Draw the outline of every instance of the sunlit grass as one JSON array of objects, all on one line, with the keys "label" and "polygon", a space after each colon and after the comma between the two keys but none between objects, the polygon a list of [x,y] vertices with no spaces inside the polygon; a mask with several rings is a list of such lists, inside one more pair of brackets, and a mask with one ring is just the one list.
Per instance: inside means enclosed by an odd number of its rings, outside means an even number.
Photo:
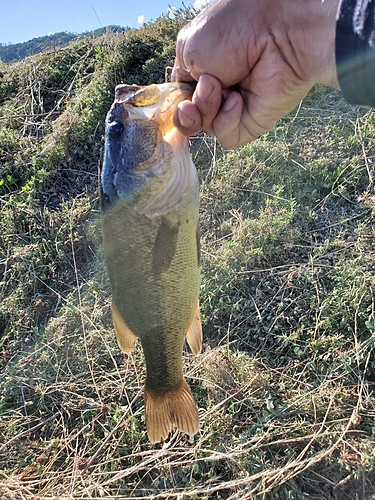
[{"label": "sunlit grass", "polygon": [[237,151],[225,151],[213,137],[199,136],[191,139],[191,151],[200,176],[202,267],[201,307],[204,332],[204,351],[196,358],[186,349],[184,356],[185,372],[198,404],[201,426],[193,441],[175,431],[164,445],[152,446],[146,438],[142,392],[145,372],[142,352],[138,344],[129,356],[121,355],[115,339],[110,315],[110,287],[102,257],[98,199],[98,171],[102,155],[104,117],[112,99],[115,82],[146,83],[163,80],[165,67],[173,62],[174,39],[182,21],[160,20],[126,36],[109,34],[95,41],[81,41],[59,52],[56,58],[40,55],[0,70],[6,73],[0,83],[0,333],[2,371],[0,377],[0,499],[34,499],[165,498],[186,499],[365,499],[374,493],[375,347],[373,189],[375,120],[372,112],[347,105],[338,92],[316,87],[297,110],[280,122],[274,131]]}]

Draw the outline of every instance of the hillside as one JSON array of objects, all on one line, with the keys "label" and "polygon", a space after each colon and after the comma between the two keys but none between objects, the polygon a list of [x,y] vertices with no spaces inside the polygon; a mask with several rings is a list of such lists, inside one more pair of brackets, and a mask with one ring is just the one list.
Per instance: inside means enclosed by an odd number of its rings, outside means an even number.
[{"label": "hillside", "polygon": [[61,32],[41,37],[34,38],[26,42],[11,44],[0,44],[0,60],[7,63],[19,61],[31,55],[37,54],[48,51],[53,52],[57,49],[68,45],[71,41],[81,39],[85,37],[98,38],[108,31],[114,32],[122,32],[130,28],[123,28],[119,26],[108,26],[88,32],[77,34],[78,33]]},{"label": "hillside", "polygon": [[105,116],[113,100],[115,85],[121,82],[144,84],[164,82],[167,67],[173,64],[177,32],[194,12],[183,10],[173,20],[164,18],[122,34],[108,33],[97,39],[83,38],[54,53],[35,55],[10,65],[0,65],[0,500],[181,499],[372,500],[375,494],[375,384],[374,233],[375,112],[347,104],[339,92],[316,86],[296,110],[277,124],[275,130],[237,151],[225,151],[214,138],[201,135],[191,138],[191,152],[200,177],[202,267],[201,303],[204,338],[203,354],[193,357],[187,348],[184,354],[185,373],[199,407],[201,429],[192,441],[176,431],[164,445],[151,445],[145,433],[143,387],[145,367],[139,344],[128,357],[119,352],[110,316],[111,290],[102,254],[97,175],[102,161]]}]

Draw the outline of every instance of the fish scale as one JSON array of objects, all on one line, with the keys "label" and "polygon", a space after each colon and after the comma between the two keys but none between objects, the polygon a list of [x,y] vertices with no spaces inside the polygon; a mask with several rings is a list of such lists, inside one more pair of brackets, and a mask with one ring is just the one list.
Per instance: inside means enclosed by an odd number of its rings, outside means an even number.
[{"label": "fish scale", "polygon": [[[182,99],[191,97],[192,89],[187,84],[164,84],[147,87],[120,86],[116,91],[116,100],[108,114],[105,153],[102,175],[103,223],[103,248],[112,287],[112,314],[118,342],[123,351],[129,353],[137,337],[141,341],[146,363],[145,399],[147,432],[151,441],[156,442],[166,439],[173,426],[191,435],[197,432],[199,425],[197,409],[190,389],[183,376],[182,358],[185,336],[195,355],[201,350],[202,336],[198,299],[200,286],[198,212],[199,199],[197,174],[188,150],[188,140],[173,127],[173,112]],[[142,89],[147,89],[145,101],[142,101]]]},{"label": "fish scale", "polygon": [[[168,215],[151,220],[143,214],[138,214],[126,203],[118,202],[113,212],[103,216],[103,231],[104,251],[111,282],[113,298],[121,315],[132,332],[141,340],[147,363],[147,376],[153,385],[159,385],[162,390],[174,389],[182,380],[182,363],[181,356],[184,338],[190,326],[199,291],[199,273],[196,236],[198,217],[196,201],[192,199],[189,206],[179,207],[183,219],[180,224],[174,211],[172,222],[178,224],[177,242],[173,256],[168,265],[159,272],[154,269],[155,254],[164,254],[163,246],[168,245],[173,238],[160,238],[162,245],[155,250],[158,231],[162,225],[161,219],[168,219]],[[151,368],[156,363],[162,363],[165,379],[162,384],[159,377],[154,376],[156,370]],[[160,349],[161,342],[165,349]],[[120,269],[127,270],[121,273]]]}]

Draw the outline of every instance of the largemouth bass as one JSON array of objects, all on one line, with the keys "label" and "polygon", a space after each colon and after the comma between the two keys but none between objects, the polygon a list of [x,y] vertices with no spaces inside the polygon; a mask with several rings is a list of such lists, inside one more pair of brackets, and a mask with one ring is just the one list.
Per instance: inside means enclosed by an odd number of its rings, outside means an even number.
[{"label": "largemouth bass", "polygon": [[193,436],[199,429],[198,412],[190,389],[183,376],[182,355],[185,336],[194,354],[201,352],[202,332],[198,300],[200,284],[199,259],[198,201],[198,176],[189,152],[188,141],[173,125],[173,115],[178,103],[184,99],[190,99],[193,91],[189,84],[168,83],[142,87],[138,86],[118,85],[115,91],[115,100],[107,116],[104,162],[102,172],[102,206],[103,246],[112,288],[112,318],[118,342],[124,353],[130,353],[136,339],[140,339],[146,361],[145,402],[147,433],[151,442],[164,441],[174,427]]}]

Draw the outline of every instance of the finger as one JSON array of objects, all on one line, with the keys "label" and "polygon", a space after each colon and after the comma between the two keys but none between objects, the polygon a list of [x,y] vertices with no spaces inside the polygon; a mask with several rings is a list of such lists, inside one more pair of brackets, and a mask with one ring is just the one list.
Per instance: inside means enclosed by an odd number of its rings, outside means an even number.
[{"label": "finger", "polygon": [[284,82],[277,81],[277,85],[271,86],[268,90],[267,94],[264,95],[247,90],[241,91],[245,104],[242,114],[240,128],[239,141],[240,145],[249,142],[270,131],[274,128],[278,120],[289,113],[297,106],[310,90],[312,84],[296,84],[288,92],[283,89],[282,84]]},{"label": "finger", "polygon": [[[253,92],[242,89],[241,94],[234,92],[229,96],[221,111],[214,122],[214,127],[215,133],[223,146],[229,148],[236,148],[254,140],[273,129],[278,119],[284,116],[294,108],[307,93],[306,88],[297,89],[291,98],[285,95],[275,94],[274,96],[265,98],[257,95]],[[239,109],[235,99],[235,93],[239,97],[243,107]],[[240,109],[241,109],[241,114],[239,119]]]},{"label": "finger", "polygon": [[191,101],[186,100],[179,103],[175,112],[174,117],[174,124],[183,134],[188,136],[193,135],[200,131],[202,126],[202,120],[201,115],[197,108]]},{"label": "finger", "polygon": [[202,118],[202,129],[208,134],[213,135],[214,133],[213,122],[219,112],[222,101],[222,87],[220,81],[211,75],[204,74],[199,77],[196,89],[193,95],[192,102],[196,107]]},{"label": "finger", "polygon": [[171,75],[171,81],[174,82],[186,82],[195,81],[193,77],[191,75],[188,69],[180,66],[175,65],[172,70]]},{"label": "finger", "polygon": [[241,127],[242,127],[241,121],[244,105],[243,97],[237,92],[233,91],[228,94],[224,103],[221,109],[213,122],[213,127],[214,133],[220,142],[224,147],[232,149],[240,146]]},{"label": "finger", "polygon": [[191,73],[191,69],[186,66],[184,59],[184,55],[186,40],[182,35],[182,29],[178,36],[176,47],[176,56],[173,69],[171,75],[171,82],[184,82],[195,81]]},{"label": "finger", "polygon": [[[214,132],[221,144],[225,147],[231,149],[235,149],[255,140],[261,135],[267,132],[273,128],[276,121],[273,116],[269,116],[268,109],[263,108],[261,113],[255,111],[254,113],[251,105],[254,101],[250,99],[244,99],[243,95],[235,91],[229,93],[224,104],[213,123]],[[248,94],[248,98],[251,93],[244,93],[244,95]]]}]

